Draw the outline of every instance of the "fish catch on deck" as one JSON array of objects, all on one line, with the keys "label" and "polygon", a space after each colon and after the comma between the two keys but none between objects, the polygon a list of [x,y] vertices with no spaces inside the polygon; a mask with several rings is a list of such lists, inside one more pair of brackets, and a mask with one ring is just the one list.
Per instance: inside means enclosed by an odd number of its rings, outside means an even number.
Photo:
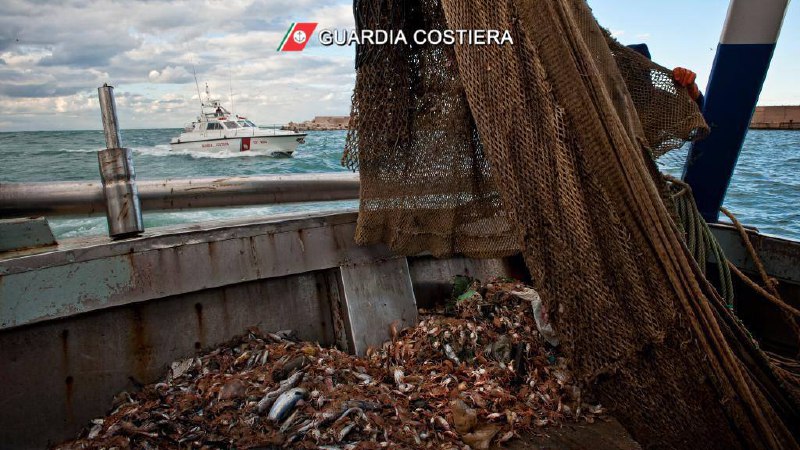
[{"label": "fish catch on deck", "polygon": [[482,285],[475,283],[454,294],[446,306],[424,314],[418,326],[398,331],[390,342],[360,358],[316,344],[292,340],[286,333],[262,333],[254,329],[242,337],[202,355],[173,363],[167,378],[136,393],[118,395],[110,416],[93,421],[78,440],[59,445],[61,449],[114,446],[148,448],[214,445],[241,448],[279,446],[297,448],[333,448],[424,447],[461,448],[466,444],[474,449],[489,448],[490,444],[508,441],[517,434],[564,423],[590,423],[605,415],[602,407],[584,400],[558,353],[538,332],[529,296],[519,295],[530,290],[516,281],[500,280]]}]

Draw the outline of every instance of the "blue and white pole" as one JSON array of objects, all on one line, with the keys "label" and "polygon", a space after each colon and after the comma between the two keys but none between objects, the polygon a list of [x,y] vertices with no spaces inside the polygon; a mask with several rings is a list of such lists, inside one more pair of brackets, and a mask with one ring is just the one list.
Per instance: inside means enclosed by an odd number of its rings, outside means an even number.
[{"label": "blue and white pole", "polygon": [[712,130],[709,137],[692,145],[684,167],[683,178],[692,188],[700,212],[708,222],[716,222],[741,149],[770,64],[789,0],[731,0],[726,20],[717,50],[705,96],[704,116]]}]

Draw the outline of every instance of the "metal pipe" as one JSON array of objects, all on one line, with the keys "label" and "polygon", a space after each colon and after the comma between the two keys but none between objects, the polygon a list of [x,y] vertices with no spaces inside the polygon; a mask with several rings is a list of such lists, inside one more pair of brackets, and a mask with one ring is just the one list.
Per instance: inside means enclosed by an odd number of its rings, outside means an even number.
[{"label": "metal pipe", "polygon": [[[230,207],[288,203],[345,200],[359,199],[359,174],[346,173],[330,174],[302,174],[241,177],[152,180],[138,180],[138,190],[141,208],[148,211]],[[88,182],[75,182],[0,183],[0,217],[15,217],[39,215],[51,216],[66,215],[98,215],[105,211],[105,199],[101,183]]]},{"label": "metal pipe", "polygon": [[98,89],[99,100],[103,127],[106,144],[106,148],[110,149],[119,148],[123,148],[118,124],[118,120],[113,92],[113,86],[108,86],[107,83]]},{"label": "metal pipe", "polygon": [[717,50],[705,97],[704,117],[712,129],[709,137],[692,145],[684,167],[683,179],[690,184],[699,210],[707,222],[716,222],[741,150],[757,102],[769,67],[788,4],[788,0],[732,0]]},{"label": "metal pipe", "polygon": [[113,92],[113,87],[104,84],[98,91],[103,125],[107,148],[98,152],[98,160],[105,203],[109,234],[112,238],[123,238],[140,234],[144,231],[141,206],[136,182],[131,150],[122,146]]}]

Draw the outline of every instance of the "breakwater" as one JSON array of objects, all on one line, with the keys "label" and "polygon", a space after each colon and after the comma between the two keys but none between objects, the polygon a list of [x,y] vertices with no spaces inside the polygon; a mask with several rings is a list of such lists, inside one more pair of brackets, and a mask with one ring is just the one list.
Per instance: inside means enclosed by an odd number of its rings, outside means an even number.
[{"label": "breakwater", "polygon": [[348,130],[349,116],[316,116],[313,120],[296,123],[297,122],[290,122],[281,129],[285,130],[300,131],[320,131],[343,130]]},{"label": "breakwater", "polygon": [[800,130],[800,105],[792,106],[757,106],[750,125],[750,129],[790,130]]}]

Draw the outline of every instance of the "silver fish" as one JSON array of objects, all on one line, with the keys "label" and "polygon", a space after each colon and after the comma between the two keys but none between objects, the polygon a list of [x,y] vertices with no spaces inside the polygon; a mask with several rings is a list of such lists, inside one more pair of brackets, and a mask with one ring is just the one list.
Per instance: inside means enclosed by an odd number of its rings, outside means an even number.
[{"label": "silver fish", "polygon": [[302,380],[304,376],[304,372],[297,372],[285,380],[281,381],[277,389],[268,393],[258,402],[257,409],[259,413],[262,413],[270,408],[276,400],[278,398],[284,393],[298,385]]},{"label": "silver fish", "polygon": [[297,402],[308,394],[307,390],[303,388],[293,388],[280,395],[272,406],[268,415],[268,419],[278,423],[285,418],[293,409]]}]

